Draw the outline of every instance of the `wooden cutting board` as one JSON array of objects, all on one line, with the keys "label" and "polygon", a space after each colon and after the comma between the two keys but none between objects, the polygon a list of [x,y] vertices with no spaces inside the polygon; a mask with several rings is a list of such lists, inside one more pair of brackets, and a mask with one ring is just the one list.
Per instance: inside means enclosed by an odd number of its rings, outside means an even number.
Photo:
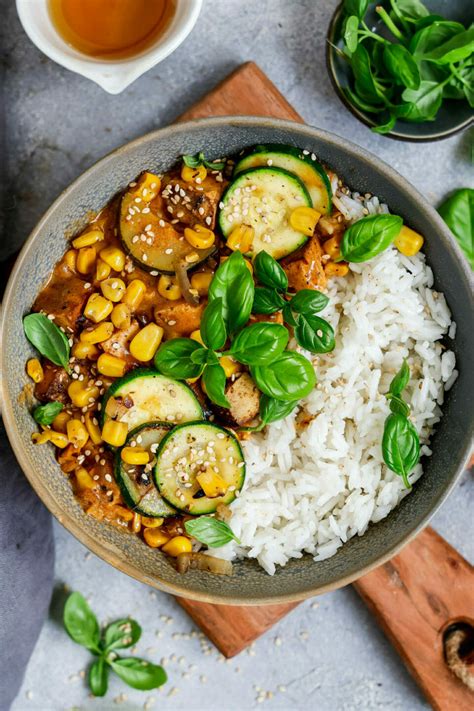
[{"label": "wooden cutting board", "polygon": [[[474,569],[432,529],[428,528],[389,562],[355,582],[354,586],[376,618],[433,706],[444,711],[462,711],[474,708],[474,695],[448,668],[444,660],[443,633],[453,622],[460,620],[474,625]],[[201,100],[176,120],[180,121],[219,115],[255,115],[289,119],[300,122],[304,121],[256,64],[250,62],[241,66]],[[226,657],[234,656],[269,629],[300,603],[254,607],[241,607],[205,604],[184,599],[176,599],[180,604]],[[469,651],[463,650],[469,662]]]}]

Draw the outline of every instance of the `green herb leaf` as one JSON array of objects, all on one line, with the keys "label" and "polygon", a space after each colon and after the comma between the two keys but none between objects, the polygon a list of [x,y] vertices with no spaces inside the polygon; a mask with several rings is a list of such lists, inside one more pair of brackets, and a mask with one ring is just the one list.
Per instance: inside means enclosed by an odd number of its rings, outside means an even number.
[{"label": "green herb leaf", "polygon": [[241,331],[236,337],[231,346],[230,353],[238,362],[248,365],[266,365],[270,363],[282,353],[286,347],[289,339],[289,335],[288,331],[284,326],[274,323],[260,322],[251,325]]},{"label": "green herb leaf", "polygon": [[135,657],[128,657],[124,658],[118,658],[109,662],[115,673],[128,685],[133,688],[145,691],[154,689],[163,685],[167,680],[167,676],[165,670],[160,666],[155,665],[145,660]]},{"label": "green herb leaf", "polygon": [[353,53],[356,49],[359,41],[358,37],[359,19],[357,16],[353,15],[348,17],[345,23],[344,36],[344,40],[347,48],[350,53]]},{"label": "green herb leaf", "polygon": [[410,377],[410,369],[405,358],[400,369],[394,377],[391,382],[389,388],[389,393],[395,396],[399,396],[403,391],[406,387],[409,381]]},{"label": "green herb leaf", "polygon": [[267,287],[259,287],[255,287],[254,300],[252,310],[253,313],[258,314],[264,314],[268,315],[276,312],[280,310],[285,306],[286,302],[278,292],[276,289]]},{"label": "green herb leaf", "polygon": [[23,320],[24,331],[27,338],[38,351],[46,358],[56,365],[63,366],[69,373],[69,360],[70,348],[68,340],[66,336],[46,315],[39,313],[34,313],[26,316]]},{"label": "green herb leaf", "polygon": [[314,353],[326,353],[335,349],[335,337],[333,328],[327,321],[317,316],[307,314],[305,315],[299,315],[297,319],[297,324],[294,331],[294,335],[297,342],[301,347]]},{"label": "green herb leaf", "polygon": [[260,399],[260,417],[262,422],[262,426],[277,421],[286,417],[294,410],[298,403],[299,400],[283,402],[285,401],[280,401],[263,394]]},{"label": "green herb leaf", "polygon": [[183,155],[182,159],[186,166],[192,168],[197,168],[202,165],[212,170],[216,170],[220,171],[224,169],[225,165],[225,161],[210,161],[206,160],[203,152],[199,152],[198,154],[194,155]]},{"label": "green herb leaf", "polygon": [[41,425],[48,426],[52,424],[57,415],[61,412],[63,408],[63,404],[59,402],[51,402],[44,405],[39,406],[34,409],[32,414],[35,420]]},{"label": "green herb leaf", "polygon": [[470,56],[474,51],[474,26],[456,35],[441,45],[434,49],[423,58],[429,61],[441,64],[450,64],[458,62]]},{"label": "green herb leaf", "polygon": [[191,351],[190,357],[191,361],[195,364],[203,365],[207,363],[208,355],[211,351],[204,347]]},{"label": "green herb leaf", "polygon": [[200,516],[200,517],[186,521],[184,525],[187,533],[200,542],[206,545],[210,548],[216,548],[222,546],[233,540],[240,544],[239,540],[235,535],[229,525],[225,522],[209,516]]},{"label": "green herb leaf", "polygon": [[420,85],[420,73],[416,62],[409,51],[401,44],[388,44],[384,44],[383,55],[385,65],[396,83],[412,89],[417,89]]},{"label": "green herb leaf", "polygon": [[297,323],[297,322],[294,316],[289,303],[287,303],[287,304],[283,309],[282,311],[284,320],[287,324],[293,327],[296,327]]},{"label": "green herb leaf", "polygon": [[406,120],[418,122],[434,120],[442,102],[442,95],[443,89],[442,85],[434,81],[422,80],[418,89],[405,89],[402,94],[402,100],[406,103],[396,108],[397,116]]},{"label": "green herb leaf", "polygon": [[198,363],[194,363],[191,359],[192,354],[198,351],[205,351],[202,345],[194,340],[186,338],[176,338],[165,342],[160,347],[156,353],[154,359],[154,364],[157,370],[166,376],[178,379],[185,379],[199,377],[202,371],[202,365]]},{"label": "green herb leaf", "polygon": [[389,394],[386,396],[389,400],[389,404],[391,412],[395,414],[399,414],[405,417],[408,417],[410,413],[410,407],[401,397]]},{"label": "green herb leaf", "polygon": [[348,88],[343,88],[343,90],[346,95],[349,102],[364,112],[371,113],[380,113],[385,108],[379,104],[381,103],[377,100],[375,104],[365,101],[354,92],[353,92]]},{"label": "green herb leaf", "polygon": [[349,15],[356,15],[361,21],[366,13],[368,8],[369,0],[344,0],[344,11]]},{"label": "green herb leaf", "polygon": [[277,359],[267,366],[250,366],[251,374],[258,388],[267,396],[287,402],[298,400],[307,396],[313,389],[316,383],[316,378],[313,367],[309,361],[301,354],[291,351],[284,351]]},{"label": "green herb leaf", "polygon": [[269,254],[265,251],[260,251],[256,256],[253,263],[254,271],[257,280],[265,286],[270,287],[284,291],[288,288],[288,279],[286,273],[278,262]]},{"label": "green herb leaf", "polygon": [[292,297],[289,303],[291,309],[300,314],[311,314],[322,311],[327,306],[329,299],[326,295],[319,291],[310,289],[302,289]]},{"label": "green herb leaf", "polygon": [[100,657],[91,664],[88,675],[88,681],[92,694],[97,697],[103,697],[107,693],[108,687],[108,679],[109,669],[103,657]]},{"label": "green herb leaf", "polygon": [[210,284],[208,295],[209,303],[218,298],[222,298],[222,314],[227,327],[227,332],[231,334],[235,332],[247,322],[251,313],[254,297],[254,281],[242,255],[239,251],[235,251],[228,259],[219,266]]},{"label": "green herb leaf", "polygon": [[419,460],[420,452],[419,436],[411,422],[404,416],[400,414],[390,414],[387,418],[385,424],[382,442],[382,448],[383,458],[386,465],[403,479],[406,488],[410,488],[409,475],[415,467]]},{"label": "green herb leaf", "polygon": [[221,407],[230,408],[230,404],[225,395],[226,377],[224,370],[220,364],[213,364],[206,367],[202,375],[202,381],[206,394],[212,402]]},{"label": "green herb leaf", "polygon": [[77,643],[85,647],[95,653],[100,653],[99,645],[100,639],[100,632],[98,620],[81,594],[77,592],[73,592],[68,598],[64,607],[63,620],[65,628],[71,638]]},{"label": "green herb leaf", "polygon": [[412,21],[429,16],[429,11],[420,0],[396,0],[395,4],[402,17],[408,21]]},{"label": "green herb leaf", "polygon": [[361,219],[350,226],[345,233],[341,245],[341,254],[346,261],[353,262],[363,262],[372,258],[388,248],[399,233],[403,225],[403,221],[401,217],[394,215],[382,214],[380,215],[371,215]]},{"label": "green herb leaf", "polygon": [[113,650],[127,648],[133,646],[138,642],[141,636],[142,630],[139,624],[134,619],[127,618],[114,621],[106,627],[103,636],[105,653]]},{"label": "green herb leaf", "polygon": [[433,23],[426,27],[420,28],[410,40],[409,49],[415,59],[419,62],[425,59],[433,50],[442,45],[448,40],[464,31],[464,27],[461,23],[441,20]]},{"label": "green herb leaf", "polygon": [[376,79],[372,70],[370,57],[365,47],[359,43],[351,58],[351,64],[354,75],[356,92],[361,96],[364,101],[386,104],[387,100],[383,86]]},{"label": "green herb leaf", "polygon": [[442,203],[438,210],[441,216],[444,220],[455,236],[471,267],[474,271],[474,189],[468,188],[461,188],[455,192]]},{"label": "green herb leaf", "polygon": [[393,130],[397,119],[397,115],[392,112],[386,122],[373,127],[371,129],[373,132],[381,134],[381,135],[386,134]]},{"label": "green herb leaf", "polygon": [[218,350],[224,346],[227,338],[226,327],[223,316],[223,305],[222,298],[216,298],[206,306],[202,316],[200,327],[200,331],[202,339],[206,346],[214,350]]}]

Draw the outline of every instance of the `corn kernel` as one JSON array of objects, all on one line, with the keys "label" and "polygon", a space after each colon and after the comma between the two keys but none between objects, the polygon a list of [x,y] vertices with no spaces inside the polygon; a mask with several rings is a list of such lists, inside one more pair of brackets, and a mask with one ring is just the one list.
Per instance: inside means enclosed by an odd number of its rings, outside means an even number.
[{"label": "corn kernel", "polygon": [[56,432],[60,432],[65,434],[67,430],[67,422],[71,419],[71,415],[64,411],[61,411],[55,418],[52,423],[52,427]]},{"label": "corn kernel", "polygon": [[144,527],[149,528],[155,528],[159,527],[163,524],[164,520],[163,518],[157,518],[147,517],[142,515],[141,520]]},{"label": "corn kernel", "polygon": [[101,281],[100,286],[103,296],[113,302],[119,302],[125,294],[126,287],[124,281],[119,278],[112,278],[114,277]]},{"label": "corn kernel", "polygon": [[340,240],[336,237],[332,237],[324,242],[323,247],[324,252],[328,255],[334,260],[338,260],[341,256],[340,247]]},{"label": "corn kernel", "polygon": [[158,548],[164,545],[169,541],[169,537],[158,528],[145,528],[143,535],[145,541],[150,547],[154,548]]},{"label": "corn kernel", "polygon": [[73,380],[68,387],[68,394],[73,404],[77,407],[82,408],[88,406],[99,397],[99,389],[96,385],[89,386],[78,380]]},{"label": "corn kernel", "polygon": [[99,373],[108,377],[121,377],[124,375],[127,365],[126,361],[121,358],[103,352],[99,357],[97,363],[97,369]]},{"label": "corn kernel", "polygon": [[172,301],[177,300],[181,298],[181,292],[180,288],[174,279],[166,275],[162,275],[159,280],[158,285],[158,293],[165,298]]},{"label": "corn kernel", "polygon": [[200,296],[204,296],[208,293],[209,287],[214,275],[212,272],[200,272],[192,275],[190,280],[191,286]]},{"label": "corn kernel", "polygon": [[126,463],[132,465],[144,465],[148,463],[150,459],[149,453],[142,448],[137,446],[136,447],[126,446],[121,451],[121,459]]},{"label": "corn kernel", "polygon": [[311,207],[303,206],[297,208],[291,213],[289,222],[292,228],[308,236],[312,236],[314,232],[317,223],[321,217],[321,213]]},{"label": "corn kernel", "polygon": [[44,444],[50,441],[50,430],[46,430],[40,433],[38,432],[33,433],[31,438],[35,445],[36,444]]},{"label": "corn kernel", "polygon": [[215,242],[215,235],[213,231],[201,225],[197,224],[192,228],[186,227],[184,230],[184,234],[185,238],[190,245],[198,249],[209,249]]},{"label": "corn kernel", "polygon": [[76,419],[72,419],[67,422],[67,437],[70,443],[77,449],[81,449],[87,442],[89,438],[88,432],[84,424],[80,420]]},{"label": "corn kernel", "polygon": [[92,489],[96,484],[87,470],[83,467],[79,467],[75,470],[76,482],[80,489]]},{"label": "corn kernel", "polygon": [[172,557],[176,557],[183,553],[188,553],[192,552],[192,546],[191,541],[187,537],[181,536],[176,536],[163,546],[163,551]]},{"label": "corn kernel", "polygon": [[40,383],[44,377],[44,373],[43,368],[39,360],[35,358],[28,360],[26,368],[27,373],[30,378],[36,383]]},{"label": "corn kernel", "polygon": [[68,437],[63,433],[57,432],[49,429],[49,440],[57,447],[63,449],[67,447],[69,443]]},{"label": "corn kernel", "polygon": [[229,486],[221,476],[209,469],[197,476],[196,479],[207,497],[213,498],[221,496],[225,494]]},{"label": "corn kernel", "polygon": [[146,171],[139,179],[138,184],[134,191],[135,194],[140,197],[146,202],[151,202],[157,195],[161,186],[161,179],[156,175]]},{"label": "corn kernel", "polygon": [[112,323],[104,321],[92,328],[83,330],[80,335],[80,340],[82,343],[95,344],[103,342],[109,339],[112,335],[114,331],[114,327]]},{"label": "corn kernel", "polygon": [[342,277],[347,275],[349,271],[349,267],[348,267],[347,263],[341,262],[340,263],[328,262],[324,269],[326,276],[331,277],[331,276],[338,277]]},{"label": "corn kernel", "polygon": [[235,361],[232,357],[228,356],[223,356],[218,360],[224,371],[227,379],[241,370],[240,364]]},{"label": "corn kernel", "polygon": [[394,241],[395,247],[405,256],[414,256],[419,252],[423,245],[424,239],[421,235],[410,228],[403,226],[400,232]]},{"label": "corn kernel", "polygon": [[110,265],[105,262],[100,258],[98,258],[96,264],[96,281],[102,281],[110,276],[111,269]]},{"label": "corn kernel", "polygon": [[226,243],[229,248],[234,251],[238,250],[243,253],[248,252],[251,248],[254,237],[254,227],[243,224],[235,227],[230,234]]},{"label": "corn kernel", "polygon": [[110,314],[113,308],[112,302],[97,293],[93,293],[89,298],[84,309],[84,316],[95,323],[105,320]]},{"label": "corn kernel", "polygon": [[80,249],[77,256],[76,261],[76,268],[78,272],[85,275],[91,272],[94,266],[96,258],[96,249],[92,246],[90,247],[85,247]]},{"label": "corn kernel", "polygon": [[129,328],[131,323],[131,314],[129,306],[123,303],[121,303],[116,305],[113,309],[111,313],[111,320],[113,324],[116,328],[121,330],[125,330]]},{"label": "corn kernel", "polygon": [[201,165],[195,168],[189,167],[183,164],[181,172],[181,177],[185,182],[192,183],[198,179],[201,183],[207,176],[207,170],[205,166]]},{"label": "corn kernel", "polygon": [[123,270],[125,265],[125,255],[123,251],[116,247],[111,246],[103,249],[99,253],[102,260],[106,262],[112,269],[119,272]]},{"label": "corn kernel", "polygon": [[118,517],[119,517],[124,521],[128,522],[132,521],[134,514],[133,512],[122,506],[118,505],[114,507],[114,511]]},{"label": "corn kernel", "polygon": [[91,229],[89,230],[73,240],[72,244],[74,248],[78,249],[91,246],[100,241],[104,239],[104,234],[102,230],[96,229]]},{"label": "corn kernel", "polygon": [[108,420],[104,425],[102,431],[102,439],[109,444],[115,447],[120,447],[125,443],[128,432],[128,427],[126,423],[112,420]]},{"label": "corn kernel", "polygon": [[94,344],[90,343],[85,343],[80,341],[75,343],[72,349],[72,355],[76,358],[80,360],[88,359],[91,360],[97,360],[99,354],[99,350]]},{"label": "corn kernel", "polygon": [[141,529],[141,515],[135,512],[133,517],[132,524],[131,528],[133,533],[139,533]]},{"label": "corn kernel", "polygon": [[152,359],[161,342],[164,333],[163,328],[153,323],[149,323],[137,333],[131,341],[129,347],[131,355],[137,360],[144,362],[148,361]]},{"label": "corn kernel", "polygon": [[145,294],[146,290],[146,285],[142,280],[138,279],[133,279],[128,285],[126,289],[125,293],[122,298],[122,303],[130,307],[130,309],[136,309],[140,304]]},{"label": "corn kernel", "polygon": [[102,441],[101,432],[99,426],[95,417],[89,411],[85,415],[85,425],[88,432],[90,438],[94,445],[99,445]]},{"label": "corn kernel", "polygon": [[76,271],[76,267],[77,251],[73,249],[70,249],[65,253],[64,258],[65,263],[69,269],[70,271],[74,272]]}]

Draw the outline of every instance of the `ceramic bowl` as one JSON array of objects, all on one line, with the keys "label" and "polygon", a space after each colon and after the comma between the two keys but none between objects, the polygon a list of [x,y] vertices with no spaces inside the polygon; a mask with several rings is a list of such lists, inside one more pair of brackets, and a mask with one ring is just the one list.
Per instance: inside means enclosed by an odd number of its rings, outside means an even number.
[{"label": "ceramic bowl", "polygon": [[[424,142],[444,139],[474,124],[474,114],[467,101],[445,100],[434,121],[415,123],[397,120],[394,129],[384,135],[394,139],[416,142]],[[352,75],[347,63],[334,48],[343,49],[343,41],[341,37],[343,20],[341,3],[334,13],[327,33],[326,62],[329,75],[334,88],[341,101],[352,114],[370,128],[376,125],[372,114],[365,113],[350,101],[344,90],[350,87]],[[474,21],[474,3],[470,0],[426,0],[425,4],[432,14],[437,14],[450,20],[461,22],[467,27]],[[373,9],[367,16],[367,23],[371,28],[376,27],[382,29],[382,33],[392,39],[385,31],[385,27]]]},{"label": "ceramic bowl", "polygon": [[176,0],[176,12],[165,32],[149,47],[136,56],[124,59],[111,59],[103,60],[85,55],[72,47],[59,35],[51,19],[48,9],[48,0],[16,0],[18,15],[25,31],[32,42],[53,61],[95,82],[110,94],[119,94],[134,81],[173,52],[186,38],[193,28],[198,18],[202,5],[202,0]]},{"label": "ceramic bowl", "polygon": [[[99,161],[62,193],[38,224],[20,254],[6,290],[1,355],[3,370],[3,415],[9,438],[22,468],[44,503],[63,525],[97,555],[127,573],[152,586],[177,595],[215,603],[240,604],[263,604],[302,599],[346,584],[390,558],[423,527],[451,490],[468,457],[474,418],[472,395],[474,388],[474,331],[472,327],[472,277],[453,237],[437,213],[415,189],[393,169],[368,152],[335,135],[287,121],[250,117],[226,117],[194,121],[158,130],[128,144]],[[386,519],[370,527],[364,536],[353,538],[330,559],[316,563],[308,554],[269,576],[251,559],[236,563],[233,577],[216,576],[194,570],[181,577],[163,554],[144,545],[140,539],[87,516],[76,501],[67,478],[57,464],[51,447],[34,446],[30,437],[36,426],[20,397],[27,380],[23,363],[34,354],[23,334],[22,319],[68,244],[65,236],[84,226],[88,212],[98,210],[142,170],[164,171],[181,155],[202,151],[211,157],[234,153],[255,144],[280,142],[308,149],[333,168],[351,186],[363,193],[373,191],[411,226],[426,236],[426,257],[435,274],[435,287],[444,293],[457,325],[456,340],[448,345],[455,350],[460,376],[446,398],[443,417],[432,440],[433,456],[425,462],[425,472],[412,491]]]}]

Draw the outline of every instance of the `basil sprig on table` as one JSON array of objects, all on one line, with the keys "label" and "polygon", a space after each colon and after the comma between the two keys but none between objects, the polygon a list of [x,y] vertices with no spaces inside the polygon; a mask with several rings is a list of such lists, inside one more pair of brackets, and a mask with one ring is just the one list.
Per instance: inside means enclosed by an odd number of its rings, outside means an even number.
[{"label": "basil sprig on table", "polygon": [[382,444],[382,451],[385,464],[403,479],[406,488],[411,488],[409,477],[419,460],[420,454],[420,445],[418,433],[408,418],[410,411],[410,406],[402,399],[402,393],[409,381],[410,373],[408,364],[404,361],[402,367],[393,379],[386,395],[389,401],[391,413],[387,418],[385,422]]},{"label": "basil sprig on table", "polygon": [[401,217],[389,214],[379,214],[364,217],[351,225],[344,233],[340,248],[342,259],[349,262],[359,263],[369,260],[388,248],[400,232],[404,222]]},{"label": "basil sprig on table", "polygon": [[65,605],[63,616],[64,627],[72,639],[92,652],[98,658],[89,666],[88,681],[93,696],[105,696],[108,688],[108,676],[111,668],[129,687],[141,690],[151,690],[159,687],[167,681],[167,675],[163,668],[138,657],[119,657],[116,651],[134,646],[140,638],[142,630],[139,624],[131,618],[120,619],[106,626],[102,633],[97,619],[84,598],[80,593],[74,592],[68,598]]},{"label": "basil sprig on table", "polygon": [[211,548],[215,548],[220,547],[233,540],[240,544],[239,540],[235,535],[229,525],[225,522],[210,516],[200,516],[200,517],[186,521],[184,525],[187,533],[200,542]]},{"label": "basil sprig on table", "polygon": [[368,26],[366,16],[370,6],[375,5],[367,0],[345,0],[343,7],[343,31],[344,49],[342,53],[352,70],[352,87],[346,91],[349,101],[361,110],[375,115],[378,125],[371,130],[384,134],[392,130],[398,118],[414,122],[433,121],[445,99],[465,100],[474,108],[474,81],[473,77],[474,27],[465,28],[461,23],[443,19],[440,15],[431,14],[420,0],[390,0],[387,10],[381,3],[374,8],[385,27],[383,35]]},{"label": "basil sprig on table", "polygon": [[27,338],[34,347],[46,358],[56,365],[63,366],[69,373],[69,363],[70,347],[68,339],[63,331],[50,320],[46,315],[39,313],[34,313],[26,316],[23,320],[24,331]]},{"label": "basil sprig on table", "polygon": [[470,188],[461,188],[456,191],[445,200],[437,210],[455,236],[471,267],[474,271],[474,189]]},{"label": "basil sprig on table", "polygon": [[186,166],[192,168],[197,168],[202,165],[212,170],[223,170],[225,166],[225,161],[207,161],[202,151],[194,155],[183,155],[182,159]]},{"label": "basil sprig on table", "polygon": [[59,413],[63,410],[63,404],[59,402],[55,401],[54,402],[50,402],[44,405],[37,406],[33,411],[33,417],[38,424],[45,426],[51,425],[54,420]]}]

